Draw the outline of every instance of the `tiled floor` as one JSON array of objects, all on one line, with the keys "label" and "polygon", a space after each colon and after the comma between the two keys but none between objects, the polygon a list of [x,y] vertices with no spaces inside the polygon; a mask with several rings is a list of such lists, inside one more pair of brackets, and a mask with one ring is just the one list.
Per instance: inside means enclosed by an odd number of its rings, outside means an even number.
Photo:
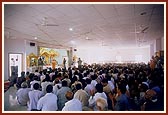
[{"label": "tiled floor", "polygon": [[17,89],[14,87],[10,87],[4,94],[4,111],[27,111],[27,106],[21,106],[17,103],[16,94]]}]

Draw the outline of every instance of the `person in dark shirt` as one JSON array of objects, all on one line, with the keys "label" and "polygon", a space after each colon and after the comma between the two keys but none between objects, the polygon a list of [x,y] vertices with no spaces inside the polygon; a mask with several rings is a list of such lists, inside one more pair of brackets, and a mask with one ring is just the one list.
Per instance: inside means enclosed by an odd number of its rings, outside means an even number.
[{"label": "person in dark shirt", "polygon": [[115,99],[116,99],[116,103],[114,107],[114,110],[117,111],[126,111],[130,109],[129,106],[128,98],[125,93],[126,93],[126,86],[123,84],[118,84],[117,93],[117,95]]}]

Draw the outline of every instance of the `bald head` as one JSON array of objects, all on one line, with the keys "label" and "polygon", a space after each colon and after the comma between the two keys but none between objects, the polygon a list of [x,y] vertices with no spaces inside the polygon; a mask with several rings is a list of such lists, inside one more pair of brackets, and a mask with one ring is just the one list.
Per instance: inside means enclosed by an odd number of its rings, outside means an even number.
[{"label": "bald head", "polygon": [[65,97],[69,100],[71,100],[73,97],[73,92],[69,91],[67,91],[67,94],[66,92]]}]

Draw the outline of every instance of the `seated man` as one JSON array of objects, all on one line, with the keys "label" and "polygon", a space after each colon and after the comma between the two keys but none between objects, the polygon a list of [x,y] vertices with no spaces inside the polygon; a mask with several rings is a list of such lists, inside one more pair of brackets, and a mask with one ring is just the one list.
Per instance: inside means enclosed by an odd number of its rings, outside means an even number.
[{"label": "seated man", "polygon": [[40,86],[39,83],[35,83],[33,86],[33,90],[29,92],[29,99],[28,110],[37,110],[37,104],[39,100],[43,95],[43,92],[39,90]]},{"label": "seated man", "polygon": [[114,110],[117,111],[126,111],[130,110],[130,107],[127,95],[126,94],[126,88],[125,84],[118,84],[116,97],[115,98],[116,103],[114,107]]},{"label": "seated man", "polygon": [[63,111],[82,111],[82,103],[77,99],[73,98],[73,92],[69,91],[68,90],[65,96],[66,96],[66,97],[69,101],[65,103],[65,105],[62,110]]},{"label": "seated man", "polygon": [[46,96],[41,97],[38,102],[37,105],[37,110],[48,111],[54,111],[58,110],[57,101],[57,96],[56,95],[52,93],[53,89],[53,86],[52,85],[48,85],[46,88],[46,92],[48,92],[44,95]]},{"label": "seated man", "polygon": [[28,87],[28,86],[26,82],[24,82],[21,84],[21,88],[16,92],[16,96],[19,104],[25,106],[26,106],[28,101],[29,101],[29,99],[28,94],[30,90],[31,92],[31,89],[26,87]]},{"label": "seated man", "polygon": [[147,90],[144,96],[144,97],[140,102],[141,107],[141,111],[159,111],[163,110],[163,107],[161,101],[159,100],[158,99],[156,91],[152,90],[154,89],[151,89]]},{"label": "seated man", "polygon": [[98,111],[107,111],[107,106],[108,106],[107,102],[104,98],[100,97],[96,100],[96,107]]}]

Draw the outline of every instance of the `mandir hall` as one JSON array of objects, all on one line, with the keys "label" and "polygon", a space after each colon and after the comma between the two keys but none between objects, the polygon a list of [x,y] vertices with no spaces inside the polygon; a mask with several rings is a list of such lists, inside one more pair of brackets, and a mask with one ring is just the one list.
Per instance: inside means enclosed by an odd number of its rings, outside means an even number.
[{"label": "mandir hall", "polygon": [[[3,92],[4,94],[3,111],[90,111],[120,111],[124,110],[131,111],[164,111],[164,92],[165,88],[164,63],[164,57],[166,42],[165,33],[165,3],[161,2],[152,3],[119,3],[117,4],[112,2],[106,3],[44,3],[3,3],[3,72]],[[52,106],[51,108],[43,106],[43,98],[47,98],[47,94],[51,94],[55,101],[47,104]],[[35,99],[36,101],[32,102],[31,92],[34,92],[35,89],[42,93],[40,97]],[[80,107],[71,106],[67,103],[78,103]],[[62,95],[58,92],[66,87]],[[126,104],[122,105],[121,100]],[[24,93],[19,93],[24,90]]]}]

